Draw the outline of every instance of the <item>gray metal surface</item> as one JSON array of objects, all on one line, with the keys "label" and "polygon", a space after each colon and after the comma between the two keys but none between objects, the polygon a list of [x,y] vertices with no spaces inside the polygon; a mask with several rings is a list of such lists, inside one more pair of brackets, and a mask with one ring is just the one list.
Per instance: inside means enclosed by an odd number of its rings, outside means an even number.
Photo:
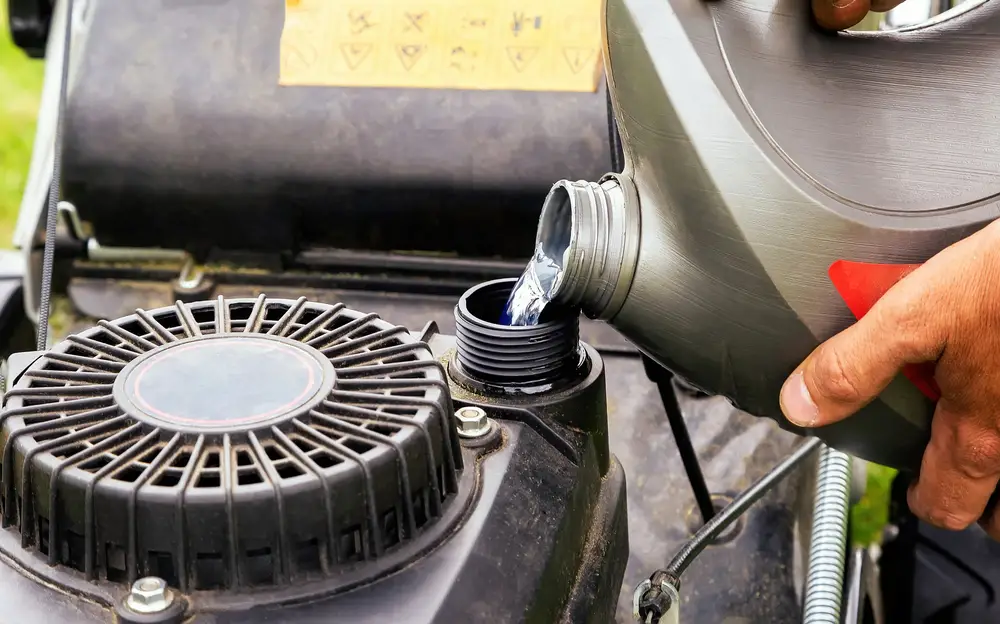
[{"label": "gray metal surface", "polygon": [[984,111],[994,106],[1000,74],[1000,8],[994,3],[974,3],[960,16],[934,26],[897,33],[822,35],[812,30],[804,18],[809,4],[790,0],[721,2],[711,8],[712,20],[728,71],[728,81],[744,100],[743,108],[754,117],[754,128],[765,135],[768,146],[783,152],[781,159],[820,191],[858,209],[876,214],[931,213],[957,209],[989,199],[996,217],[995,197],[1000,191],[1000,156],[994,148],[1000,137],[1000,129]]},{"label": "gray metal surface", "polygon": [[[618,606],[618,624],[631,624],[631,589],[654,570],[663,567],[697,525],[695,503],[656,388],[647,378],[638,356],[620,354],[625,343],[604,323],[584,322],[581,332],[587,342],[604,345],[612,449],[625,469],[628,492],[630,558]],[[734,538],[704,551],[685,574],[682,584],[682,617],[688,622],[767,622],[777,624],[799,622],[801,615],[796,589],[804,581],[803,538],[808,539],[812,481],[810,468],[790,476],[743,517]],[[801,443],[801,439],[778,428],[772,421],[756,418],[733,408],[721,397],[697,399],[681,396],[680,401],[711,492],[730,497],[754,482]],[[377,312],[387,320],[419,331],[427,321],[435,321],[444,333],[454,332],[453,299],[443,298],[388,296],[380,293],[267,289],[269,297],[307,297],[326,302],[342,301],[355,309]],[[68,289],[79,309],[97,316],[119,316],[140,307],[150,309],[171,303],[169,285],[76,279]],[[60,335],[92,324],[92,320],[69,314],[60,316]],[[219,286],[216,293],[227,297],[254,296],[258,291],[249,287]],[[65,302],[56,309],[67,310]]]},{"label": "gray metal surface", "polygon": [[[783,421],[777,399],[785,377],[820,342],[854,321],[830,281],[826,271],[835,260],[896,263],[920,262],[1000,215],[994,194],[1000,191],[1000,157],[993,148],[1000,140],[1000,126],[990,114],[1000,75],[1000,3],[986,3],[942,24],[905,33],[823,35],[810,26],[808,3],[792,0],[608,0],[606,22],[609,75],[627,163],[624,177],[634,179],[641,208],[641,242],[629,295],[613,323],[634,342],[670,368],[709,391],[731,397],[747,411]],[[891,466],[916,466],[929,433],[931,404],[902,378],[857,416],[817,432],[833,447]]]},{"label": "gray metal surface", "polygon": [[[766,622],[779,624],[801,621],[797,589],[805,572],[800,539],[809,515],[807,490],[811,470],[802,470],[785,480],[742,518],[732,541],[708,547],[687,570],[681,584],[681,622]],[[612,449],[625,467],[628,483],[630,558],[619,603],[618,624],[631,623],[632,588],[657,569],[662,568],[690,534],[697,510],[656,389],[646,378],[639,359],[606,357]],[[681,397],[681,406],[711,492],[732,496],[745,488],[791,452],[802,440],[777,428],[773,422],[759,419],[734,409],[722,398],[693,399]]]},{"label": "gray metal surface", "polygon": [[17,613],[46,613],[45,619],[34,619],[39,624],[66,624],[104,622],[112,621],[113,616],[110,611],[90,601],[82,600],[68,591],[51,585],[46,585],[50,591],[42,592],[36,590],[38,585],[44,582],[18,566],[11,560],[3,556],[0,560],[0,583],[4,588],[4,615],[0,616],[0,620],[13,616],[17,622]]}]

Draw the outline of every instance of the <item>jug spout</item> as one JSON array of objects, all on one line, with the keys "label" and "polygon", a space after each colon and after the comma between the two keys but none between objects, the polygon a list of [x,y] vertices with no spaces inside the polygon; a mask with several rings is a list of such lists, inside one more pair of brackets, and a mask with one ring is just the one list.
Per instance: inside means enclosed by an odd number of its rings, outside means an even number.
[{"label": "jug spout", "polygon": [[536,250],[559,265],[560,271],[549,292],[550,300],[563,305],[581,308],[588,317],[608,321],[615,317],[625,301],[634,277],[639,257],[640,215],[636,187],[628,176],[619,174],[608,174],[598,182],[561,180],[554,185],[543,203],[536,239]]}]

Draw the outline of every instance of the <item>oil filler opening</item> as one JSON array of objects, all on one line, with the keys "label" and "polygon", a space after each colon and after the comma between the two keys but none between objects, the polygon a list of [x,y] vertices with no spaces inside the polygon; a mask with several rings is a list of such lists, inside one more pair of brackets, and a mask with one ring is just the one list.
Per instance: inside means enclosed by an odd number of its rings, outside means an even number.
[{"label": "oil filler opening", "polygon": [[461,297],[455,309],[457,350],[453,366],[457,366],[459,374],[476,383],[507,388],[533,388],[548,387],[568,379],[574,379],[580,374],[584,358],[579,339],[579,310],[550,302],[544,310],[536,326],[509,326],[498,323],[509,295],[517,280],[512,278],[485,282],[470,289]]}]

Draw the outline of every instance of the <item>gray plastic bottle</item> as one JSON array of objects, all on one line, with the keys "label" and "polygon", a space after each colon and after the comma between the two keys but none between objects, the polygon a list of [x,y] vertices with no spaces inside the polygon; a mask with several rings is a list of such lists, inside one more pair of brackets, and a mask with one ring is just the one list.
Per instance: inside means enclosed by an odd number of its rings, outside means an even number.
[{"label": "gray plastic bottle", "polygon": [[[558,182],[542,210],[538,241],[565,266],[551,296],[558,302],[580,305],[588,316],[608,321],[651,357],[703,389],[726,396],[748,412],[783,422],[777,397],[784,379],[814,347],[856,320],[827,273],[836,261],[891,264],[920,263],[1000,215],[1000,2],[970,2],[960,16],[908,32],[827,35],[813,30],[805,0],[606,0],[605,59],[626,161],[624,172],[598,182]],[[814,432],[836,447],[882,464],[915,468],[928,438],[933,403],[902,375],[879,398],[851,419]],[[569,239],[550,236],[559,220],[571,222]]]}]

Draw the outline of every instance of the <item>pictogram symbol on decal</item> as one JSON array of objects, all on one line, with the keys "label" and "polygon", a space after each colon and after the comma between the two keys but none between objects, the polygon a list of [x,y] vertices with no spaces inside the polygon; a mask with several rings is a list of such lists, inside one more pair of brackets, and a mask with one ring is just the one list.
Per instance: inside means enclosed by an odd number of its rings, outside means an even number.
[{"label": "pictogram symbol on decal", "polygon": [[518,72],[522,72],[533,59],[537,55],[538,47],[521,47],[515,46],[507,48],[507,53],[510,60],[514,67]]},{"label": "pictogram symbol on decal", "polygon": [[405,21],[403,29],[404,32],[416,31],[417,32],[423,32],[424,25],[424,21],[426,14],[425,12],[416,13],[404,12]]},{"label": "pictogram symbol on decal", "polygon": [[356,69],[367,57],[373,48],[373,44],[353,43],[345,43],[340,46],[343,55],[347,63],[348,67],[352,70]]},{"label": "pictogram symbol on decal", "polygon": [[514,36],[518,36],[524,31],[532,29],[536,30],[540,30],[542,26],[542,16],[538,15],[534,16],[528,15],[522,12],[514,12],[510,28]]},{"label": "pictogram symbol on decal", "polygon": [[565,47],[563,51],[564,58],[573,73],[579,73],[595,56],[596,50],[592,48],[576,47]]},{"label": "pictogram symbol on decal", "polygon": [[367,10],[352,10],[348,12],[348,19],[350,23],[350,29],[352,34],[357,35],[375,27],[376,24],[372,22],[372,18],[371,11]]},{"label": "pictogram symbol on decal", "polygon": [[485,28],[487,25],[487,18],[483,17],[464,17],[462,23],[464,28]]},{"label": "pictogram symbol on decal", "polygon": [[397,54],[404,68],[409,72],[422,56],[426,49],[426,45],[416,44],[402,45],[397,46]]},{"label": "pictogram symbol on decal", "polygon": [[293,43],[285,40],[282,44],[282,49],[281,62],[285,70],[308,69],[312,67],[318,58],[318,52],[314,47],[305,42],[301,42]]},{"label": "pictogram symbol on decal", "polygon": [[478,55],[473,51],[468,49],[463,46],[456,46],[451,49],[449,67],[457,70],[461,72],[467,72],[475,70],[475,60]]}]

